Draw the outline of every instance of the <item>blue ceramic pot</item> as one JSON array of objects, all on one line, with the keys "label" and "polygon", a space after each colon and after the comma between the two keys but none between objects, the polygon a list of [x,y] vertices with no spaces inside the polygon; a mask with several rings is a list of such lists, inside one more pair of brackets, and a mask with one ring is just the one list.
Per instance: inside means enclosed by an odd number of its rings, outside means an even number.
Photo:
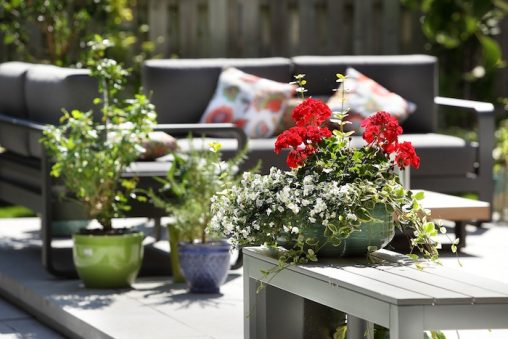
[{"label": "blue ceramic pot", "polygon": [[220,287],[224,282],[227,276],[230,265],[230,244],[226,241],[216,241],[203,244],[199,243],[198,244],[180,243],[179,248],[180,269],[187,282],[190,292],[195,293],[219,293]]}]

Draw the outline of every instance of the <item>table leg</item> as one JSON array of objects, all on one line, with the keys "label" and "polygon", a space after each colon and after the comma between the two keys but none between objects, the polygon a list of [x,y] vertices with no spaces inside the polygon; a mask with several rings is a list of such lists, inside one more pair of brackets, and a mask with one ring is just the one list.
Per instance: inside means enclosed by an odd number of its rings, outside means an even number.
[{"label": "table leg", "polygon": [[424,338],[423,316],[424,316],[422,307],[414,306],[399,307],[393,304],[390,309],[390,324],[389,328],[390,334],[390,339],[420,339]]},{"label": "table leg", "polygon": [[347,339],[374,339],[374,324],[372,323],[348,314],[347,317]]},{"label": "table leg", "polygon": [[456,246],[460,249],[466,246],[466,228],[465,230],[466,223],[463,221],[455,221],[455,226],[454,230],[456,239],[459,239],[459,244]]}]

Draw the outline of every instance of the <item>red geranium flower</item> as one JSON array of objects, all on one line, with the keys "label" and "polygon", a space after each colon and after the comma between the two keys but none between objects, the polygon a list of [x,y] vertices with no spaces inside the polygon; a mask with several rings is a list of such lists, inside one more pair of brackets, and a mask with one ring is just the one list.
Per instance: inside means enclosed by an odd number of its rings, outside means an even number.
[{"label": "red geranium flower", "polygon": [[420,158],[416,154],[415,150],[411,143],[412,142],[403,142],[397,145],[397,153],[395,157],[395,161],[399,167],[399,168],[403,169],[410,165],[415,168],[418,169],[420,165]]},{"label": "red geranium flower", "polygon": [[391,153],[396,150],[398,135],[402,134],[402,130],[396,118],[392,117],[388,112],[380,111],[364,120],[360,126],[365,128],[363,136],[364,140],[369,144],[374,143],[384,150],[387,153]]},{"label": "red geranium flower", "polygon": [[324,103],[322,101],[310,98],[307,98],[293,110],[292,117],[295,122],[297,126],[320,126],[324,122],[329,119],[332,113],[331,109]]},{"label": "red geranium flower", "polygon": [[275,145],[275,151],[278,155],[282,149],[290,148],[290,151],[286,160],[287,163],[290,168],[296,168],[303,165],[306,158],[317,151],[317,145],[321,142],[323,138],[330,137],[332,134],[329,129],[316,126],[310,126],[306,127],[295,126],[285,131],[278,136]]}]

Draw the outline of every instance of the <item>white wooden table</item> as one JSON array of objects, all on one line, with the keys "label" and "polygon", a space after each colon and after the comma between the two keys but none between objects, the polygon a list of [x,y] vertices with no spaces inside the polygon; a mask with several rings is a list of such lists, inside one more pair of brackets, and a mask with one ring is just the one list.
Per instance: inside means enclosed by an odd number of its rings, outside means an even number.
[{"label": "white wooden table", "polygon": [[491,218],[490,204],[487,202],[469,199],[446,194],[423,190],[411,190],[414,192],[424,191],[424,198],[421,202],[421,205],[430,210],[432,219],[444,219],[456,222],[455,223],[454,231],[456,238],[460,239],[458,247],[460,248],[466,246],[466,237],[465,222],[476,221],[483,221],[490,220]]},{"label": "white wooden table", "polygon": [[508,285],[466,273],[456,269],[447,268],[437,265],[431,265],[422,271],[418,270],[407,257],[383,249],[374,253],[377,264],[369,264],[365,258],[344,258],[321,260],[317,263],[296,266],[284,269],[270,280],[266,289],[260,293],[256,293],[259,279],[264,281],[261,271],[275,267],[278,261],[260,247],[244,247],[244,338],[287,338],[296,339],[310,337],[302,334],[301,325],[305,320],[298,300],[309,300],[346,313],[348,318],[348,338],[364,338],[366,332],[371,338],[373,331],[364,331],[375,323],[390,329],[390,339],[408,339],[423,338],[423,330],[468,329],[487,329],[508,328]]}]

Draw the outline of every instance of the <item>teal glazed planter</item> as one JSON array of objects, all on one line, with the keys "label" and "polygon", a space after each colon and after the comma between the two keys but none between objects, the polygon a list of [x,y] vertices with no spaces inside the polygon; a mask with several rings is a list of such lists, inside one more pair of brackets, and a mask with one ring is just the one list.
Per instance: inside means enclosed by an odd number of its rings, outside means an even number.
[{"label": "teal glazed planter", "polygon": [[74,242],[73,251],[74,263],[79,276],[86,288],[121,288],[130,287],[136,278],[141,266],[143,255],[143,248],[142,243],[144,236],[142,232],[134,232],[124,234],[108,235],[74,234],[73,237]]},{"label": "teal glazed planter", "polygon": [[[320,244],[324,244],[317,253],[317,257],[346,257],[363,256],[367,254],[369,247],[376,247],[378,250],[384,248],[393,238],[395,233],[392,215],[386,212],[384,205],[377,205],[371,214],[378,220],[361,224],[359,229],[351,233],[349,237],[345,239],[337,246],[327,243],[327,239],[324,235],[324,227],[321,225],[311,225],[305,228],[302,232],[307,238],[311,237],[319,241]],[[281,246],[285,246],[285,242],[281,242]]]},{"label": "teal glazed planter", "polygon": [[344,240],[345,250],[343,256],[363,256],[367,254],[369,247],[376,247],[378,250],[384,248],[393,238],[395,233],[392,214],[387,212],[384,205],[377,205],[372,212],[373,217],[379,220],[363,223],[361,224],[359,230],[352,232],[348,238]]}]

